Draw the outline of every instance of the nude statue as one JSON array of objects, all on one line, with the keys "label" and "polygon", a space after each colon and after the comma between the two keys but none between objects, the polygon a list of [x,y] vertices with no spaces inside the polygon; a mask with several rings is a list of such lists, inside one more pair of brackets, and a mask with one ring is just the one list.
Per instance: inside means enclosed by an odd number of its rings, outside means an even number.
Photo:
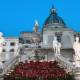
[{"label": "nude statue", "polygon": [[61,43],[59,41],[58,44],[57,49],[59,56],[60,54],[61,50],[60,52],[61,48]]},{"label": "nude statue", "polygon": [[55,35],[53,42],[53,46],[54,52],[55,54],[59,54],[60,56],[61,44],[61,43],[57,41],[57,37]]},{"label": "nude statue", "polygon": [[3,48],[4,42],[5,41],[3,37],[2,38],[3,34],[4,33],[0,32],[0,68],[3,68],[2,57],[1,56]]},{"label": "nude statue", "polygon": [[76,37],[76,41],[74,42],[73,47],[75,54],[74,56],[75,64],[76,67],[80,67],[80,46],[79,37]]},{"label": "nude statue", "polygon": [[4,33],[0,32],[0,57],[3,49],[4,41],[5,41],[3,37],[2,38],[3,34]]},{"label": "nude statue", "polygon": [[80,59],[80,46],[79,37],[76,37],[76,40],[73,45],[73,48],[75,52],[75,56],[77,57],[77,60]]}]

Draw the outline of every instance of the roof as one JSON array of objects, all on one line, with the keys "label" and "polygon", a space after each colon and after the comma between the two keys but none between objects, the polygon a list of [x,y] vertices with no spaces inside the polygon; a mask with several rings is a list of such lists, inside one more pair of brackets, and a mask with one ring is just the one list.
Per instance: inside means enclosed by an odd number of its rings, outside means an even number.
[{"label": "roof", "polygon": [[46,20],[45,19],[44,27],[47,27],[48,25],[52,25],[56,23],[59,24],[66,26],[64,25],[66,25],[63,19],[60,17],[58,15],[55,8],[53,6],[50,12],[50,14]]}]

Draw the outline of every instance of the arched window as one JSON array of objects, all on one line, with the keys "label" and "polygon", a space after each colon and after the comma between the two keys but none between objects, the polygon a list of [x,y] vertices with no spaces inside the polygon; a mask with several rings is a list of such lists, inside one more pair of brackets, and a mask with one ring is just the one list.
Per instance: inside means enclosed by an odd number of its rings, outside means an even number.
[{"label": "arched window", "polygon": [[14,49],[10,49],[10,52],[14,52]]},{"label": "arched window", "polygon": [[11,46],[15,46],[15,42],[11,42],[10,45]]},{"label": "arched window", "polygon": [[2,52],[6,52],[5,48],[4,50],[3,48]]},{"label": "arched window", "polygon": [[62,32],[55,32],[55,36],[56,36],[58,41],[61,42],[61,40]]},{"label": "arched window", "polygon": [[25,40],[27,41],[25,42],[30,44],[31,43],[30,40]]}]

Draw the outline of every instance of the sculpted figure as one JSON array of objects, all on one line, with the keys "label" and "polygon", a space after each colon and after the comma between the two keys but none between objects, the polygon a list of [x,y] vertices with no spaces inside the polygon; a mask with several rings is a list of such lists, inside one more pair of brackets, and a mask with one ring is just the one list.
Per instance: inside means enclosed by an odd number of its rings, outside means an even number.
[{"label": "sculpted figure", "polygon": [[76,40],[73,45],[73,48],[75,52],[75,56],[77,57],[77,60],[80,59],[80,46],[79,37],[76,37]]},{"label": "sculpted figure", "polygon": [[58,49],[58,53],[60,56],[60,54],[61,50],[60,52],[61,48],[61,44],[62,43],[58,42],[57,51]]},{"label": "sculpted figure", "polygon": [[61,43],[57,41],[57,37],[54,37],[53,44],[54,53],[56,54],[60,54],[61,44]]},{"label": "sculpted figure", "polygon": [[80,67],[80,46],[79,37],[76,37],[76,41],[74,42],[73,47],[75,54],[74,58],[76,67]]},{"label": "sculpted figure", "polygon": [[5,41],[3,37],[2,38],[3,34],[4,33],[0,32],[0,68],[3,68],[3,65],[1,56],[3,48],[4,42]]},{"label": "sculpted figure", "polygon": [[5,40],[4,39],[2,36],[4,35],[2,34],[4,33],[0,32],[0,57],[1,55],[4,43]]},{"label": "sculpted figure", "polygon": [[57,46],[58,42],[56,37],[54,37],[53,44],[54,53],[57,53]]}]

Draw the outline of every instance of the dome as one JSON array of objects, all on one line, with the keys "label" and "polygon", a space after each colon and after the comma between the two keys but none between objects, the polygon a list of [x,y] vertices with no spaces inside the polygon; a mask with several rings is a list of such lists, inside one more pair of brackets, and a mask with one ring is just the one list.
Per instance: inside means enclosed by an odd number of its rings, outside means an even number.
[{"label": "dome", "polygon": [[49,17],[47,18],[44,24],[44,26],[50,25],[56,23],[63,25],[65,25],[65,23],[61,17],[60,18],[56,12],[56,9],[53,7],[52,7]]}]

